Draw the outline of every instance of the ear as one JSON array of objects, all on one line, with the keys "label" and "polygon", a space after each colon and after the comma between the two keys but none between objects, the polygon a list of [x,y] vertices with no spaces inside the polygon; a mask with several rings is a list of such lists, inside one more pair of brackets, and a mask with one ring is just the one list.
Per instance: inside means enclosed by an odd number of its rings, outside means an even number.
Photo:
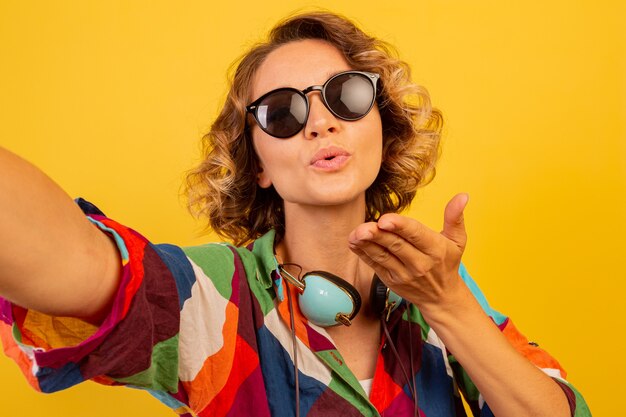
[{"label": "ear", "polygon": [[259,171],[257,175],[257,184],[262,188],[269,188],[272,184],[272,182],[268,175],[267,175],[262,167],[259,167]]}]

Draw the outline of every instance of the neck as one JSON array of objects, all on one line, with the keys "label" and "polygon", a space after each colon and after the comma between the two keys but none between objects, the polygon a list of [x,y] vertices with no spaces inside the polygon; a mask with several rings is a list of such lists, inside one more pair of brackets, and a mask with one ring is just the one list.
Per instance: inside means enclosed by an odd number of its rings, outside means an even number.
[{"label": "neck", "polygon": [[342,205],[324,206],[307,206],[285,202],[285,235],[282,241],[277,245],[277,252],[282,262],[290,262],[298,264],[303,268],[303,272],[314,270],[323,270],[339,276],[356,287],[360,291],[369,291],[373,271],[365,264],[348,248],[348,237],[351,231],[365,220],[365,199],[363,194],[356,200]]}]

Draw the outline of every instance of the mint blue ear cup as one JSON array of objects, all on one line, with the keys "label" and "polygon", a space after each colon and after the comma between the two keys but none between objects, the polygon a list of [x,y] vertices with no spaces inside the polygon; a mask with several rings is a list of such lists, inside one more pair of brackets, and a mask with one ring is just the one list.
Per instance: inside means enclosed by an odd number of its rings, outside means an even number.
[{"label": "mint blue ear cup", "polygon": [[357,290],[350,284],[346,281],[335,275],[325,271],[312,271],[305,274],[302,279],[305,285],[305,290],[299,296],[299,306],[301,311],[307,318],[311,322],[319,326],[328,327],[339,324],[350,325],[351,320],[356,316],[360,309],[361,305],[361,297]]},{"label": "mint blue ear cup", "polygon": [[[305,274],[301,280],[304,284],[304,290],[299,294],[298,301],[301,312],[311,322],[322,327],[328,327],[340,324],[349,325],[359,311],[362,305],[360,294],[351,284],[339,277],[326,271],[312,271]],[[398,307],[402,300],[397,294],[387,288],[378,276],[374,275],[370,292],[372,310],[378,318],[384,313],[388,314]]]}]

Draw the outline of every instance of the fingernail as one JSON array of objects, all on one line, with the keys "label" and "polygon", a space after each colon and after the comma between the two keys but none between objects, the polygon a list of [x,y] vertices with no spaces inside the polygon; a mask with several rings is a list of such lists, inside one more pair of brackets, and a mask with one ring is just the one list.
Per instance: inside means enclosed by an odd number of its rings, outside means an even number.
[{"label": "fingernail", "polygon": [[388,221],[384,221],[384,220],[378,222],[378,226],[380,229],[390,231],[394,229],[395,225],[392,223]]}]

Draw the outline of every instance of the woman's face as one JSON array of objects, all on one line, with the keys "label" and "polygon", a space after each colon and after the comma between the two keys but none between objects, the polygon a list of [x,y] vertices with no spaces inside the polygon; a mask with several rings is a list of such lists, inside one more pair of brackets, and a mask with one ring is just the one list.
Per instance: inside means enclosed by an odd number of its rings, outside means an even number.
[{"label": "woman's face", "polygon": [[[382,127],[380,115],[376,104],[365,117],[356,121],[347,121],[337,118],[324,106],[319,92],[310,92],[308,96],[310,107],[309,116],[304,129],[291,138],[278,139],[262,131],[255,123],[252,129],[253,144],[260,161],[261,171],[257,184],[265,188],[273,185],[286,204],[317,205],[332,205],[343,204],[364,196],[364,192],[374,181],[381,165],[382,145]],[[289,43],[270,53],[259,68],[253,81],[252,94],[254,99],[272,90],[282,87],[291,87],[301,90],[313,85],[323,85],[331,75],[352,69],[338,50],[330,44],[319,40],[303,40]]]}]

